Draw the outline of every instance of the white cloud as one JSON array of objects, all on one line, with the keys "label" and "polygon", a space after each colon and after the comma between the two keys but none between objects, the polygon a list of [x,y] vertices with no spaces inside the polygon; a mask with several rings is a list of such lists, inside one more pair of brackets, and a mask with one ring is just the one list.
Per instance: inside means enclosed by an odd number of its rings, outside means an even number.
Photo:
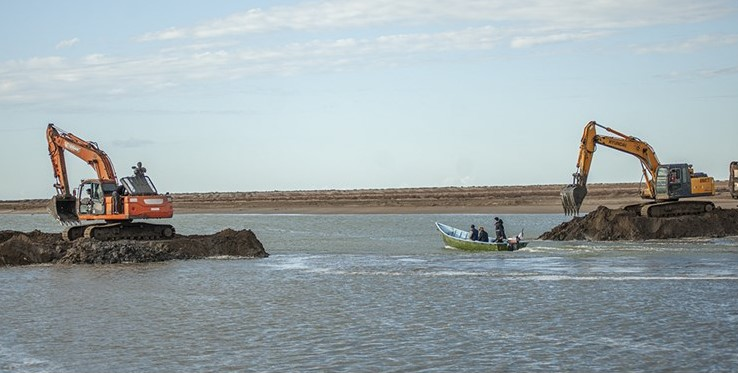
[{"label": "white cloud", "polygon": [[79,43],[80,39],[75,37],[75,38],[60,41],[56,46],[55,48],[58,49],[62,49],[71,47]]},{"label": "white cloud", "polygon": [[698,70],[682,71],[672,71],[665,73],[656,75],[657,78],[673,81],[701,79],[710,79],[738,75],[738,65],[718,68],[710,68]]},{"label": "white cloud", "polygon": [[64,58],[56,56],[52,56],[48,57],[36,57],[23,61],[12,61],[11,64],[14,65],[20,65],[32,69],[52,69],[60,67],[64,64],[65,60]]},{"label": "white cloud", "polygon": [[461,0],[450,3],[440,0],[407,0],[399,2],[392,0],[326,0],[300,3],[292,6],[279,6],[263,9],[257,8],[190,27],[172,28],[143,35],[139,40],[145,41],[187,38],[212,38],[232,35],[255,34],[281,30],[332,30],[393,24],[398,25],[425,25],[461,22],[476,22],[498,27],[511,24],[563,29],[617,29],[662,24],[692,22],[722,16],[727,9],[735,9],[735,5],[725,0],[708,0],[697,2],[690,0],[604,0],[594,2],[583,0],[564,0],[553,3],[547,0],[525,0],[512,2],[505,0]]},{"label": "white cloud", "polygon": [[[412,61],[416,55],[443,53],[449,51],[473,51],[493,49],[504,37],[499,30],[489,27],[480,27],[446,32],[386,35],[372,38],[348,38],[294,42],[272,47],[248,48],[237,44],[218,49],[208,50],[203,45],[178,48],[170,47],[156,54],[134,58],[124,58],[92,53],[75,60],[58,57],[35,58],[9,62],[0,66],[0,71],[13,71],[12,77],[3,81],[3,87],[9,87],[0,91],[0,101],[6,100],[15,91],[36,91],[35,96],[63,97],[70,85],[91,93],[95,92],[102,97],[118,95],[127,92],[152,92],[173,87],[183,82],[211,79],[218,80],[228,80],[263,74],[289,75],[309,71],[330,71],[362,68],[371,65],[394,65]],[[225,46],[216,42],[215,46]]]},{"label": "white cloud", "polygon": [[546,34],[535,36],[527,36],[515,37],[511,40],[510,45],[513,48],[523,48],[536,46],[546,44],[588,40],[598,38],[610,34],[609,32],[585,32],[573,33]]},{"label": "white cloud", "polygon": [[633,48],[637,53],[644,54],[667,53],[687,53],[692,52],[706,48],[715,47],[726,46],[738,44],[738,34],[730,34],[726,35],[702,35],[684,40],[667,43],[655,44],[643,46],[637,46]]},{"label": "white cloud", "polygon": [[[137,41],[167,41],[165,48],[122,57],[94,53],[75,59],[51,56],[1,62],[0,101],[49,100],[67,97],[72,88],[96,98],[112,97],[133,92],[144,94],[183,85],[189,81],[228,80],[264,74],[286,75],[299,73],[355,70],[373,66],[397,66],[432,60],[427,56],[446,56],[461,60],[473,53],[487,54],[502,48],[520,49],[555,43],[566,43],[598,39],[617,33],[619,29],[674,22],[689,22],[722,14],[727,3],[720,0],[707,0],[692,4],[691,0],[564,0],[554,3],[543,0],[522,0],[515,2],[499,0],[460,0],[451,6],[446,1],[434,0],[325,0],[251,10],[189,27],[174,27],[142,35]],[[652,46],[650,51],[685,50],[711,45],[728,45],[738,43],[738,35],[700,37],[674,46]],[[79,41],[75,38],[61,43],[73,45]]]},{"label": "white cloud", "polygon": [[16,83],[10,80],[0,80],[0,97],[4,95],[11,94],[15,91],[15,89]]},{"label": "white cloud", "polygon": [[734,75],[738,75],[738,65],[730,67],[715,69],[703,70],[699,72],[699,75],[710,78]]},{"label": "white cloud", "polygon": [[91,54],[82,58],[81,62],[86,65],[97,65],[106,64],[111,62],[111,59],[102,54]]},{"label": "white cloud", "polygon": [[153,32],[145,34],[136,39],[139,41],[145,42],[147,41],[166,40],[170,40],[179,39],[188,35],[185,30],[178,29],[174,28],[170,28],[162,31]]}]

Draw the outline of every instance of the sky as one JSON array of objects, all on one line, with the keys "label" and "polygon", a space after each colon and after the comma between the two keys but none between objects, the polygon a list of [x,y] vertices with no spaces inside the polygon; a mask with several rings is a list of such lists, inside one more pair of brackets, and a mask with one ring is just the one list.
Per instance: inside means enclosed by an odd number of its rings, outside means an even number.
[{"label": "sky", "polygon": [[[161,193],[556,184],[570,184],[583,127],[590,119],[650,143],[663,163],[689,163],[719,180],[727,180],[729,162],[738,159],[738,5],[735,0],[558,0],[457,0],[452,2],[435,0],[126,1],[122,2],[6,0],[0,3],[0,200],[50,198],[54,180],[44,132],[48,123],[97,144],[111,157],[119,177],[131,175],[131,166],[141,161]],[[594,156],[589,183],[641,181],[640,163],[631,156],[600,146]],[[96,175],[84,162],[67,155],[71,184]]]}]

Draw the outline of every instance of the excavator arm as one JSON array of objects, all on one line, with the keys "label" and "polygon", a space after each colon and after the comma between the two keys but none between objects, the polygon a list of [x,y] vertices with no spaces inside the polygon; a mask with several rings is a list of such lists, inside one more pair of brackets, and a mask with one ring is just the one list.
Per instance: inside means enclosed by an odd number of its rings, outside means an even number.
[{"label": "excavator arm", "polygon": [[[652,147],[647,143],[635,137],[626,135],[611,128],[600,125],[591,120],[584,128],[577,163],[577,169],[573,176],[573,182],[562,189],[561,193],[562,203],[565,213],[574,215],[578,214],[582,203],[587,194],[587,181],[593,156],[598,144],[618,150],[632,155],[640,160],[646,185],[640,196],[644,198],[655,198],[655,182],[656,172],[660,163]],[[616,136],[602,136],[597,134],[598,127]]]},{"label": "excavator arm", "polygon": [[49,123],[46,133],[50,157],[54,173],[56,194],[52,199],[49,208],[51,214],[61,222],[77,222],[78,218],[74,211],[76,200],[71,191],[65,160],[65,151],[68,151],[84,161],[94,169],[99,179],[104,182],[117,183],[117,177],[111,161],[105,152],[99,149],[95,142],[88,142]]},{"label": "excavator arm", "polygon": [[64,154],[65,150],[70,152],[90,165],[95,171],[100,180],[111,181],[117,181],[116,174],[111,161],[105,152],[99,149],[98,145],[94,142],[88,142],[78,137],[71,133],[66,132],[56,127],[52,124],[48,124],[46,135],[49,147],[49,151],[56,179],[62,188],[57,188],[59,194],[69,194],[69,187]]}]

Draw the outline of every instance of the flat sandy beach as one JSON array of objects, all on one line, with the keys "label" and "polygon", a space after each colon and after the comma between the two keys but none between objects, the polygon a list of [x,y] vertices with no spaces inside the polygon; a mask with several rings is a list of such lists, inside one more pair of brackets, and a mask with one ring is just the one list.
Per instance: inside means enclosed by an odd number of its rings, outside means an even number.
[{"label": "flat sandy beach", "polygon": [[[332,190],[241,192],[178,193],[172,194],[176,213],[182,214],[203,213],[248,213],[257,214],[280,213],[308,214],[437,213],[471,213],[510,214],[563,213],[559,194],[563,185],[522,185],[516,186],[459,187]],[[627,204],[641,202],[638,183],[615,183],[611,184],[589,184],[589,192],[580,212],[585,213],[593,210],[600,205],[615,209]],[[45,213],[47,200],[42,199],[15,201],[0,201],[0,213]],[[732,199],[725,181],[717,181],[717,195],[705,199],[712,200],[718,206],[724,208],[738,208],[738,200]]]}]

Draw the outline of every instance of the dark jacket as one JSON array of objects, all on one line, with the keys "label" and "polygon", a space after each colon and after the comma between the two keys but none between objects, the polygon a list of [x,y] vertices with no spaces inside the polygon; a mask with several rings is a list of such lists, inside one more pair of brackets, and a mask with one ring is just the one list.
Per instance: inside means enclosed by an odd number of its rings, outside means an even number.
[{"label": "dark jacket", "polygon": [[478,240],[478,230],[475,228],[471,228],[470,235],[470,237],[469,238],[474,241]]},{"label": "dark jacket", "polygon": [[499,219],[494,222],[496,231],[504,231],[504,227],[502,219]]},{"label": "dark jacket", "polygon": [[499,219],[495,220],[495,225],[496,241],[500,242],[502,240],[507,238],[506,236],[504,227],[502,219]]}]

